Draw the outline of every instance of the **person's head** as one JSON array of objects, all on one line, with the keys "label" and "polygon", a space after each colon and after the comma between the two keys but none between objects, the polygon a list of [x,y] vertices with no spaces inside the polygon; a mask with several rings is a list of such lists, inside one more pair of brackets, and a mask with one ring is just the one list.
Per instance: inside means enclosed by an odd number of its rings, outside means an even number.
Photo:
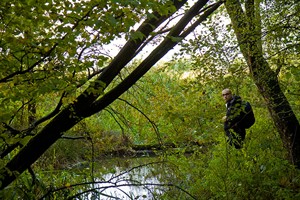
[{"label": "person's head", "polygon": [[231,100],[232,100],[233,96],[231,90],[227,88],[222,91],[222,95],[223,99],[227,102]]}]

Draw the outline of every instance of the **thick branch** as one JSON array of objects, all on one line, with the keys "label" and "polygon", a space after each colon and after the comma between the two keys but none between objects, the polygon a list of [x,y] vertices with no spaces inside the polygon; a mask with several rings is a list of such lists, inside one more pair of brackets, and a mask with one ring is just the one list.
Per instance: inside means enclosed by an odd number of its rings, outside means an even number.
[{"label": "thick branch", "polygon": [[[186,30],[186,31],[182,32],[191,19],[197,15],[200,9],[204,6],[207,1],[198,1],[184,16],[177,24],[164,40],[137,68],[127,77],[118,85],[92,104],[92,109],[90,109],[91,113],[89,115],[93,114],[101,110],[107,106],[120,96],[120,95],[126,91],[140,79],[150,68],[170,50],[179,42],[183,39],[182,36],[186,36],[193,31],[196,26],[190,26],[193,27]],[[216,9],[216,8],[222,4],[217,4],[219,5],[210,9],[213,9],[208,11],[202,15],[207,17],[200,17],[199,21],[196,22],[197,25],[199,22],[205,20],[208,16],[207,14]]]},{"label": "thick branch", "polygon": [[[91,94],[90,88],[78,97],[76,101],[68,106],[58,114],[35,136],[5,165],[0,171],[1,174],[0,179],[1,184],[0,189],[4,188],[14,181],[18,175],[22,173],[32,164],[53,144],[62,136],[64,132],[68,130],[79,122],[85,117],[90,116],[92,107],[89,104],[95,100],[102,92],[100,90],[103,86],[102,82],[108,85],[124,66],[129,62],[136,50],[143,42],[148,35],[167,18],[173,13],[171,13],[167,16],[156,16],[159,18],[152,18],[145,21],[138,30],[146,36],[140,40],[130,40],[112,62],[99,77],[97,81],[92,89],[98,91],[98,92]],[[175,0],[174,4],[178,10],[187,0]]]},{"label": "thick branch", "polygon": [[[76,106],[80,106],[81,107],[85,105],[89,105],[95,101],[103,92],[104,90],[119,73],[132,59],[135,55],[140,46],[144,43],[148,36],[163,22],[174,13],[170,13],[166,16],[162,16],[157,12],[153,12],[154,17],[145,20],[142,24],[137,30],[136,32],[140,32],[145,37],[138,39],[130,39],[112,61],[105,69],[93,84],[84,91],[78,98],[78,102]],[[184,5],[187,0],[174,0],[174,6],[178,9]],[[91,93],[91,89],[96,92]]]}]

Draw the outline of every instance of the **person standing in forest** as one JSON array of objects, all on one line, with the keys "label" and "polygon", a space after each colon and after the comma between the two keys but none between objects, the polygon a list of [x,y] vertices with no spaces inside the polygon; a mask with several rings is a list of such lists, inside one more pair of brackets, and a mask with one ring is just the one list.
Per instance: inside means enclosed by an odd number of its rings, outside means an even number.
[{"label": "person standing in forest", "polygon": [[227,142],[231,145],[232,145],[237,149],[243,148],[242,147],[242,145],[246,135],[246,131],[244,126],[242,124],[242,119],[244,118],[245,114],[243,111],[242,104],[242,100],[240,96],[234,95],[232,93],[230,89],[227,88],[222,91],[222,96],[223,98],[226,102],[226,116],[223,117],[224,124],[224,128],[227,138]]}]

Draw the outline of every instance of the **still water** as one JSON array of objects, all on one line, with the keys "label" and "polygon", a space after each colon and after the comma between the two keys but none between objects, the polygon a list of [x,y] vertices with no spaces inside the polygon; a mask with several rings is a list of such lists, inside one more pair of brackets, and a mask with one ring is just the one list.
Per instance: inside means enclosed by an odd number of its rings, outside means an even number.
[{"label": "still water", "polygon": [[95,171],[101,166],[103,172],[99,173],[94,173],[98,176],[94,180],[95,184],[91,184],[88,190],[81,192],[83,193],[79,198],[92,200],[99,199],[103,200],[118,199],[127,200],[136,199],[134,200],[143,199],[156,199],[163,194],[164,190],[166,189],[160,180],[163,167],[161,162],[154,162],[148,158],[137,158],[133,159],[116,159],[110,160],[107,164],[100,163],[95,166]]},{"label": "still water", "polygon": [[[116,174],[106,174],[99,180],[95,180],[101,182],[92,186],[97,189],[98,192],[95,197],[97,196],[102,199],[153,199],[159,195],[163,193],[162,187],[159,187],[160,183],[157,176],[152,176],[151,170],[147,166],[143,166],[137,170],[133,170],[129,172],[123,172],[120,168],[116,168]],[[90,197],[92,200],[93,195],[90,193]]]}]

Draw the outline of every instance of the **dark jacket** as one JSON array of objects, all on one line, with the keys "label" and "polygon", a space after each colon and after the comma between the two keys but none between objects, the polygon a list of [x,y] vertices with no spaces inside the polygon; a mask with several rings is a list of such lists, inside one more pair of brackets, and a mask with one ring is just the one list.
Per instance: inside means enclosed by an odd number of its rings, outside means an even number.
[{"label": "dark jacket", "polygon": [[240,123],[243,118],[245,114],[243,111],[242,105],[242,101],[241,97],[237,96],[234,95],[232,100],[226,103],[227,110],[226,113],[227,120],[224,123],[224,127],[225,131],[231,128],[241,128],[243,127]]}]

